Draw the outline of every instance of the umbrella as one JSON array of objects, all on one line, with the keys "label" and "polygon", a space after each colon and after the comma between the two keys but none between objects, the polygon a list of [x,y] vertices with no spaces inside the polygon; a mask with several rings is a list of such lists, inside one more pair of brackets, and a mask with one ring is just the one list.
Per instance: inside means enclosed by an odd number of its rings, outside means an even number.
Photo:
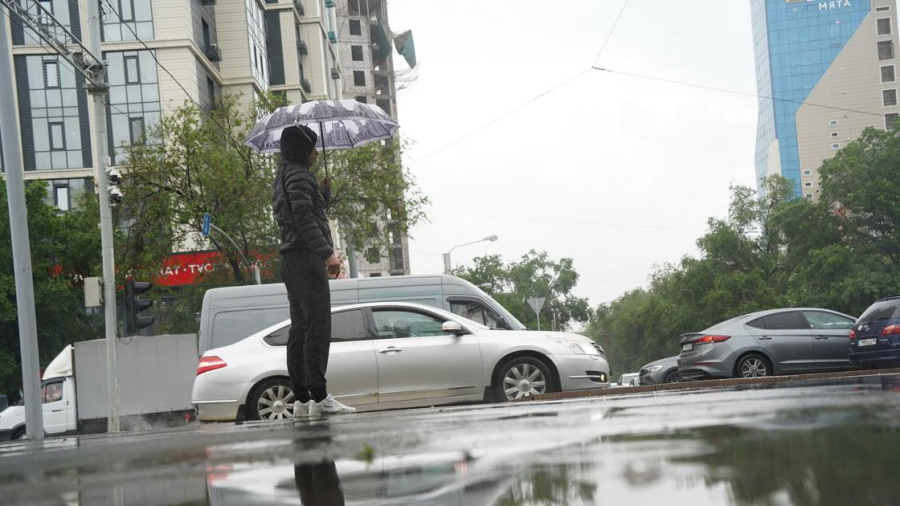
[{"label": "umbrella", "polygon": [[366,104],[353,100],[332,101],[320,100],[280,108],[258,121],[250,133],[244,144],[261,153],[276,153],[280,151],[280,142],[281,132],[290,126],[305,125],[317,132],[319,140],[319,149],[323,152],[326,176],[328,175],[327,150],[351,149],[376,141],[392,138],[399,125],[378,106]]}]

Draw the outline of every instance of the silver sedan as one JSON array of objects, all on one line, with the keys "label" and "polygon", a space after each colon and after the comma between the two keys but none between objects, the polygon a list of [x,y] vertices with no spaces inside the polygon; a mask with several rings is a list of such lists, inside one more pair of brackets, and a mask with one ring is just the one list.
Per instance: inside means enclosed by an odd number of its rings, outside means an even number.
[{"label": "silver sedan", "polygon": [[[332,309],[332,338],[327,375],[329,393],[361,411],[418,407],[487,400],[506,401],[542,393],[609,387],[609,367],[602,348],[587,337],[557,332],[495,330],[441,309],[412,303],[372,303],[339,307]],[[207,351],[201,357],[191,397],[201,421],[228,421],[236,419],[242,406],[247,419],[278,419],[291,417],[294,398],[286,367],[286,347],[290,320],[273,326],[232,345]]]},{"label": "silver sedan", "polygon": [[856,368],[849,362],[849,333],[855,321],[853,317],[830,310],[817,308],[791,308],[770,310],[740,316],[718,324],[699,333],[686,334],[681,337],[681,353],[678,357],[678,373],[683,380],[736,377],[750,378],[775,375],[846,370]]}]

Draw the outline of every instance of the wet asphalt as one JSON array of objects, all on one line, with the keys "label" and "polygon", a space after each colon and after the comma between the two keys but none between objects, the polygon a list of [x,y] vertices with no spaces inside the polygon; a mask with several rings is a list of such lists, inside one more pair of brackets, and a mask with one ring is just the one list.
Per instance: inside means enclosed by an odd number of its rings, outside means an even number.
[{"label": "wet asphalt", "polygon": [[889,505],[900,504],[900,374],[816,380],[752,387],[743,386],[691,391],[661,391],[595,398],[366,413],[318,421],[199,425],[137,434],[97,435],[0,444],[0,504],[132,505],[179,504],[239,505],[250,504],[309,505],[369,504],[478,505],[641,505],[645,504],[686,505]]}]

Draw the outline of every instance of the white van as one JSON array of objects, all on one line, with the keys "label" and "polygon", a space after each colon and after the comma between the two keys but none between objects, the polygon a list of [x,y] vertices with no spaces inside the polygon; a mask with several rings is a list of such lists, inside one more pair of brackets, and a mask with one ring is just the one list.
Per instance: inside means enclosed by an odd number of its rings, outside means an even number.
[{"label": "white van", "polygon": [[[419,303],[444,309],[486,325],[494,329],[527,330],[522,324],[499,304],[472,283],[450,275],[405,276],[344,279],[330,281],[332,307],[358,303],[399,301]],[[201,355],[208,350],[233,344],[263,329],[290,318],[286,289],[283,283],[277,284],[252,285],[211,289],[205,293],[201,311],[198,348]]]}]

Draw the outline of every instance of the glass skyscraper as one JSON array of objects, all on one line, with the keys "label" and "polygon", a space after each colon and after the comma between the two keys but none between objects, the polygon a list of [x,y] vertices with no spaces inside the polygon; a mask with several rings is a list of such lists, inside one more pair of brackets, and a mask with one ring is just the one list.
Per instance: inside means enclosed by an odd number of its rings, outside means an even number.
[{"label": "glass skyscraper", "polygon": [[[896,0],[751,0],[752,17],[759,109],[755,157],[757,184],[761,187],[762,180],[771,174],[779,174],[793,181],[795,194],[812,198],[818,180],[804,182],[804,176],[811,177],[817,172],[822,160],[817,150],[826,149],[837,150],[850,135],[854,140],[861,130],[854,122],[860,119],[833,112],[843,109],[855,110],[865,105],[870,126],[883,126],[881,93],[884,83],[879,66],[893,59],[893,22],[877,21],[879,17],[895,19]],[[811,127],[832,129],[815,135],[802,135],[806,124],[798,123],[798,113],[804,105],[832,112],[834,119],[824,119],[822,125],[811,119]],[[849,67],[835,65],[856,37],[871,39],[854,43],[858,55],[845,54],[844,58],[855,58],[852,76]],[[817,90],[827,74],[830,83]],[[865,89],[870,83],[873,88],[870,100]],[[809,150],[811,157],[807,162],[801,154]],[[885,44],[890,44],[890,58],[885,58],[887,50]],[[868,63],[856,69],[862,59]],[[824,158],[834,154],[822,151]],[[877,100],[877,108],[868,103]]]}]

